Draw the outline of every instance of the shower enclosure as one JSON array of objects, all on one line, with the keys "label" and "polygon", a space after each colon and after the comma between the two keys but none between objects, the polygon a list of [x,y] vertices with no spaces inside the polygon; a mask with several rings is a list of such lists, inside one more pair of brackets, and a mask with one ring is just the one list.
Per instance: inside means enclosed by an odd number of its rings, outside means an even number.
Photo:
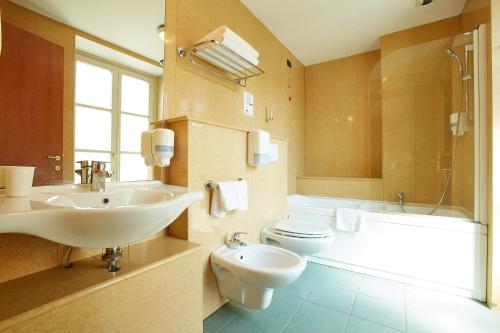
[{"label": "shower enclosure", "polygon": [[485,223],[484,197],[484,153],[485,115],[481,113],[481,81],[479,69],[482,63],[479,49],[483,36],[481,27],[471,32],[421,43],[417,43],[382,54],[380,70],[382,79],[381,95],[382,103],[382,155],[383,201],[397,201],[403,214],[409,211],[404,207],[409,203],[420,205],[420,214],[442,215],[443,210],[456,210],[473,221]]},{"label": "shower enclosure", "polygon": [[[484,25],[473,31],[449,37],[449,31],[444,31],[439,38],[429,38],[429,34],[400,34],[381,40],[380,60],[372,68],[367,87],[359,88],[369,92],[368,121],[375,122],[368,126],[359,121],[364,112],[352,111],[358,104],[340,104],[349,114],[347,125],[357,124],[358,128],[368,128],[376,133],[362,134],[370,138],[368,148],[368,165],[356,177],[328,175],[321,167],[327,165],[336,166],[335,160],[310,164],[324,174],[315,176],[315,182],[331,182],[368,185],[370,195],[347,187],[344,197],[349,199],[289,196],[289,217],[314,223],[326,224],[335,229],[337,208],[352,208],[363,211],[365,228],[359,232],[335,231],[335,241],[329,250],[312,255],[310,259],[315,262],[437,289],[484,301],[486,293],[486,250],[487,244],[486,211],[486,72],[486,35]],[[333,136],[342,137],[341,117],[336,118],[334,109]],[[309,114],[318,117],[327,110],[314,107]],[[353,148],[348,146],[334,148],[348,155]],[[314,82],[324,96],[329,97],[323,85]],[[312,101],[319,105],[320,98],[313,96]],[[353,193],[362,193],[364,197],[356,197]],[[352,100],[352,89],[347,95]],[[320,153],[316,162],[322,162]],[[315,157],[314,150],[308,157]],[[336,172],[348,169],[336,168]]]}]

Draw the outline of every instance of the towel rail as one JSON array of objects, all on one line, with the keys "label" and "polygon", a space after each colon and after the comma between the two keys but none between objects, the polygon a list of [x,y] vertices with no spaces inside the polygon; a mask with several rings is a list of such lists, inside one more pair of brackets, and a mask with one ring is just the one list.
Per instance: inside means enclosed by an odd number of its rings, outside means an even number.
[{"label": "towel rail", "polygon": [[[217,188],[218,188],[218,183],[211,180],[208,180],[205,184],[205,189],[209,191],[211,191]],[[236,180],[240,181],[243,181],[243,178],[239,178]]]},{"label": "towel rail", "polygon": [[[188,52],[182,47],[178,47],[177,52],[180,58],[184,58],[187,54],[191,63],[200,68],[222,78],[226,79],[243,87],[247,86],[247,79],[264,74],[264,71],[247,60],[232,50],[215,40],[211,40],[196,44],[190,48]],[[207,63],[212,65],[208,67]]]}]

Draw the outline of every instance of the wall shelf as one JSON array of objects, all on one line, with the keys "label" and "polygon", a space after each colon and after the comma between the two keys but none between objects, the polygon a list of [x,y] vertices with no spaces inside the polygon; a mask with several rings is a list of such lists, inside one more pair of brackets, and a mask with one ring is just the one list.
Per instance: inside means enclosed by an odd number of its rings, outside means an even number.
[{"label": "wall shelf", "polygon": [[[246,87],[248,79],[260,75],[264,74],[264,71],[230,49],[215,40],[208,41],[196,44],[187,51],[190,62],[196,66],[213,74],[226,79],[243,87]],[[178,47],[178,55],[182,58],[186,57],[186,52],[184,48]]]}]

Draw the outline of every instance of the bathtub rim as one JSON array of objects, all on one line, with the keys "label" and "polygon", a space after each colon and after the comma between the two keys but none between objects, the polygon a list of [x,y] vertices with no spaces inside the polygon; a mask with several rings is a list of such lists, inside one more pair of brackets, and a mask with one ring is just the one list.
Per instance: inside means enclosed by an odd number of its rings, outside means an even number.
[{"label": "bathtub rim", "polygon": [[[380,210],[364,210],[366,221],[385,223],[389,223],[444,230],[450,230],[460,232],[474,233],[487,235],[487,225],[471,219],[460,217],[455,217],[436,215],[430,215],[410,213],[404,213]],[[292,203],[287,198],[288,207],[288,214],[305,214],[323,216],[331,216],[334,222],[336,208],[332,208],[312,206],[303,204]],[[288,198],[292,197],[297,198],[297,197],[327,200],[337,200],[357,202],[360,204],[367,202],[392,203],[392,202],[369,200],[364,200],[340,198],[315,196],[307,196],[298,194],[288,195]],[[304,207],[308,211],[300,211],[300,207]]]}]

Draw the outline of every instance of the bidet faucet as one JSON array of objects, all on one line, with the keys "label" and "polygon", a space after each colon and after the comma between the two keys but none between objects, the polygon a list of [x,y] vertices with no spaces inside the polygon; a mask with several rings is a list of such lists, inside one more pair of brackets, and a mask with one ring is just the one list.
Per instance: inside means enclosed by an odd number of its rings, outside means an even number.
[{"label": "bidet faucet", "polygon": [[111,178],[113,174],[113,172],[105,170],[106,162],[96,161],[92,161],[92,166],[91,170],[92,174],[91,181],[91,191],[94,192],[105,192],[105,184],[106,178]]},{"label": "bidet faucet", "polygon": [[233,232],[231,236],[227,245],[230,249],[236,249],[247,245],[246,243],[240,240],[240,235],[243,234],[249,234],[246,232]]}]

